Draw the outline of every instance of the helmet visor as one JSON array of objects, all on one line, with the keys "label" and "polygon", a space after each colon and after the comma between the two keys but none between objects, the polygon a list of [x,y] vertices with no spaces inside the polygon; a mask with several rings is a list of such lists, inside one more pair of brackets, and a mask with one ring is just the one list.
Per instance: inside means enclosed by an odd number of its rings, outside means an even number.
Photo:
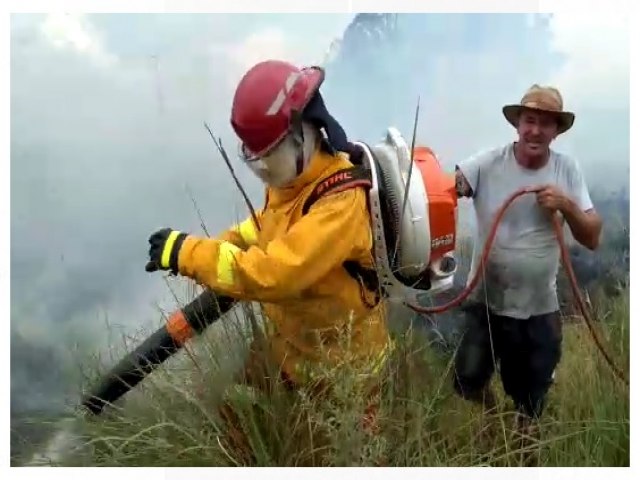
[{"label": "helmet visor", "polygon": [[238,146],[238,154],[240,158],[244,163],[249,164],[255,164],[256,162],[260,162],[266,157],[270,157],[281,148],[286,139],[287,139],[288,135],[284,135],[277,143],[268,150],[258,154],[252,151],[244,142],[240,142]]},{"label": "helmet visor", "polygon": [[297,160],[300,153],[301,146],[298,145],[291,135],[286,135],[277,145],[260,155],[255,155],[243,142],[239,146],[239,155],[243,162],[261,179],[265,182],[273,186],[282,186],[293,180],[297,175]]}]

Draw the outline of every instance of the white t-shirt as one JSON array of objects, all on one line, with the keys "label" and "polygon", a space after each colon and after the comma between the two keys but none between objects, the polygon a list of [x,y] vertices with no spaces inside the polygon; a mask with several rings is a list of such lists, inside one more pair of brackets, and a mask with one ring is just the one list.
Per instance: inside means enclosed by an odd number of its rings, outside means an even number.
[{"label": "white t-shirt", "polygon": [[[498,228],[485,270],[470,298],[486,304],[495,314],[524,319],[558,310],[559,306],[556,287],[556,280],[560,262],[560,253],[550,216],[537,203],[536,194],[527,194],[516,199],[507,210]],[[552,151],[547,165],[538,170],[526,169],[518,164],[514,155],[514,143],[472,156],[458,165],[474,192],[473,201],[476,217],[477,233],[469,278],[469,282],[477,269],[486,239],[497,212],[508,197],[521,187],[554,184],[570,196],[583,211],[594,208],[589,193],[578,163],[569,156]]]}]

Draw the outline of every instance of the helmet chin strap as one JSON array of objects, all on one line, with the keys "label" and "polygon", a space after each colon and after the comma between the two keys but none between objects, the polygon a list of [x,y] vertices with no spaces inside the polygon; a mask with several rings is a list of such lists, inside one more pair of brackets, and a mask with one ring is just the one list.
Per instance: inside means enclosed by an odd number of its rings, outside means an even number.
[{"label": "helmet chin strap", "polygon": [[320,128],[321,139],[321,143],[324,148],[328,153],[332,155],[336,155],[337,151],[336,150],[331,143],[325,127]]},{"label": "helmet chin strap", "polygon": [[304,134],[302,131],[300,141],[297,147],[296,162],[296,176],[299,176],[302,172],[304,168],[304,164],[305,160],[304,155]]},{"label": "helmet chin strap", "polygon": [[304,140],[305,140],[302,119],[302,115],[298,112],[294,112],[292,116],[293,117],[292,124],[292,136],[296,146],[296,176],[300,175],[304,169],[305,163]]}]

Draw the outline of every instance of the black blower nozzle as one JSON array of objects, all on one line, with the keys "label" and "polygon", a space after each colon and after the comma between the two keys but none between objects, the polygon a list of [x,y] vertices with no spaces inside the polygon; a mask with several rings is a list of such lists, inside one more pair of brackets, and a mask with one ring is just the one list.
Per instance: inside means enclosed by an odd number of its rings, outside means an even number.
[{"label": "black blower nozzle", "polygon": [[106,405],[111,404],[133,388],[158,366],[179,350],[186,340],[203,332],[206,328],[232,309],[237,301],[228,297],[220,297],[210,290],[206,290],[183,308],[173,313],[168,320],[166,324],[155,332],[133,351],[127,355],[104,377],[100,383],[83,398],[82,405],[94,415],[98,415],[102,412]]}]

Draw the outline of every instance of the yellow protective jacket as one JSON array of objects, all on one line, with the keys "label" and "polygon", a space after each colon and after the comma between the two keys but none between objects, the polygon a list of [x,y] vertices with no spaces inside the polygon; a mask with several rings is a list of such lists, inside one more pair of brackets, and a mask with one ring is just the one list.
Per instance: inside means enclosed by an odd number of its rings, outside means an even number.
[{"label": "yellow protective jacket", "polygon": [[383,302],[375,303],[375,293],[363,288],[362,284],[348,274],[342,263],[347,260],[355,260],[364,266],[372,266],[372,235],[365,191],[361,188],[353,188],[321,196],[303,216],[302,211],[306,199],[321,181],[337,171],[352,166],[346,155],[340,153],[335,156],[317,150],[308,167],[292,186],[279,189],[268,188],[264,208],[258,212],[259,232],[250,217],[215,239],[188,236],[183,243],[178,260],[180,273],[217,292],[241,300],[260,302],[268,324],[269,341],[272,358],[294,382],[306,382],[319,368],[323,370],[346,362],[353,367],[369,372],[382,364],[390,346]]}]

